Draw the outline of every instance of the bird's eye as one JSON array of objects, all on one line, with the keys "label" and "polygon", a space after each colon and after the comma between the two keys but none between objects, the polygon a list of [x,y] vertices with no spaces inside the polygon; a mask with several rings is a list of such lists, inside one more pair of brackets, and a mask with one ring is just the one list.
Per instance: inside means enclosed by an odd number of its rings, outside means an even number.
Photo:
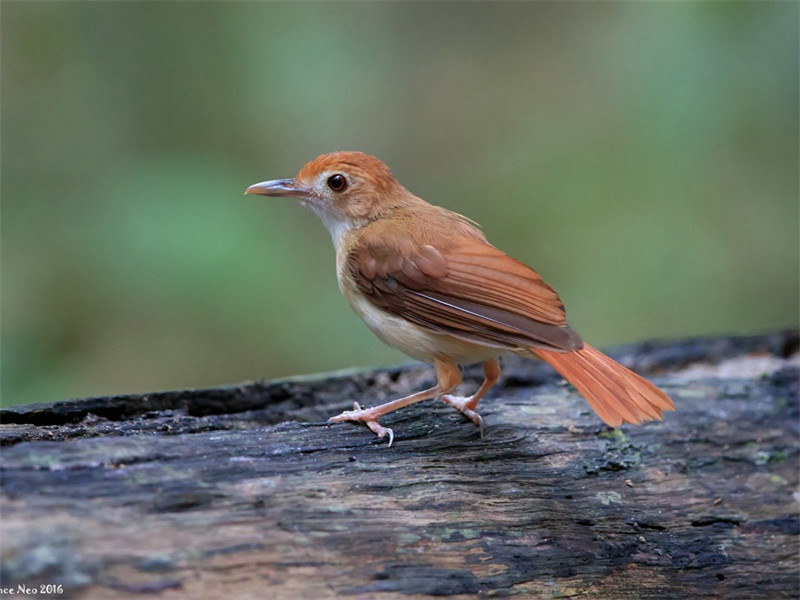
[{"label": "bird's eye", "polygon": [[328,187],[332,190],[336,192],[341,192],[345,190],[347,186],[347,181],[345,177],[341,174],[334,174],[328,178],[327,183]]}]

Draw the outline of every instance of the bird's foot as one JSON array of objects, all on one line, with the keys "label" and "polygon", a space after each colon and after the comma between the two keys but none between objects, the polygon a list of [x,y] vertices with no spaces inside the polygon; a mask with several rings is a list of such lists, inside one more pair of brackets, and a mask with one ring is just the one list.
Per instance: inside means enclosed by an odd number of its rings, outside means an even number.
[{"label": "bird's foot", "polygon": [[393,430],[378,424],[377,419],[381,414],[376,414],[375,409],[362,409],[358,402],[354,402],[354,410],[349,411],[345,411],[340,414],[330,418],[327,422],[334,423],[348,421],[359,421],[364,422],[380,439],[389,436],[388,448],[392,446],[394,435]]},{"label": "bird's foot", "polygon": [[446,395],[442,397],[443,402],[457,409],[475,424],[479,427],[481,440],[484,438],[484,424],[482,416],[474,410],[477,403],[473,402],[473,398],[459,397],[450,395]]}]

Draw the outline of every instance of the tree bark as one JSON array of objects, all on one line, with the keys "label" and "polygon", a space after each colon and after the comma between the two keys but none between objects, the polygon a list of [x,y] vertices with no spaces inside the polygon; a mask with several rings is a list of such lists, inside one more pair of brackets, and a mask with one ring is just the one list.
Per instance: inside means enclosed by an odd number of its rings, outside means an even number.
[{"label": "tree bark", "polygon": [[[0,468],[2,472],[0,589],[36,588],[39,597],[76,598],[144,597],[175,598],[422,598],[435,595],[464,598],[496,596],[630,598],[798,598],[798,535],[800,531],[798,472],[798,332],[789,331],[757,336],[644,343],[616,349],[611,355],[643,373],[671,395],[678,409],[660,422],[614,429],[604,426],[581,397],[542,362],[506,359],[503,378],[480,405],[487,427],[483,441],[472,423],[438,400],[393,412],[382,421],[397,434],[391,449],[361,424],[327,425],[324,420],[357,402],[370,406],[433,384],[432,369],[418,365],[213,389],[87,399],[0,410]],[[465,392],[481,380],[479,367],[465,370]],[[60,585],[63,591],[48,594],[44,585]]]}]

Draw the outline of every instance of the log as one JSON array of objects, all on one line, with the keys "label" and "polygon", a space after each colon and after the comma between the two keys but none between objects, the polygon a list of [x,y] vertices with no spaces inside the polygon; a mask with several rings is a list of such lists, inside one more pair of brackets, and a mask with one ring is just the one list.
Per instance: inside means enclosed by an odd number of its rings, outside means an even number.
[{"label": "log", "polygon": [[[798,332],[794,330],[744,337],[721,337],[642,343],[614,349],[609,354],[648,376],[672,396],[678,408],[661,422],[612,429],[603,425],[577,393],[541,362],[505,359],[503,379],[481,405],[486,424],[485,440],[465,417],[437,400],[409,407],[383,419],[397,434],[391,449],[361,424],[326,424],[324,420],[357,402],[371,405],[433,384],[433,370],[422,365],[349,372],[221,388],[85,399],[0,410],[1,536],[0,597],[23,586],[43,597],[70,598],[424,598],[429,597],[760,598],[798,598],[799,489],[798,484]],[[480,369],[465,370],[465,389],[478,385]]]}]

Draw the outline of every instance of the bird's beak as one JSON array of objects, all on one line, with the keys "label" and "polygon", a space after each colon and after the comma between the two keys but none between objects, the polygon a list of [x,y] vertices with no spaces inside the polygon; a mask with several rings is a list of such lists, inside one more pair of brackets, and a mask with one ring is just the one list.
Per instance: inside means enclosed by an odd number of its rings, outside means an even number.
[{"label": "bird's beak", "polygon": [[251,194],[275,197],[292,197],[305,198],[310,191],[296,185],[295,179],[281,179],[262,182],[250,186],[246,189],[245,194]]}]

